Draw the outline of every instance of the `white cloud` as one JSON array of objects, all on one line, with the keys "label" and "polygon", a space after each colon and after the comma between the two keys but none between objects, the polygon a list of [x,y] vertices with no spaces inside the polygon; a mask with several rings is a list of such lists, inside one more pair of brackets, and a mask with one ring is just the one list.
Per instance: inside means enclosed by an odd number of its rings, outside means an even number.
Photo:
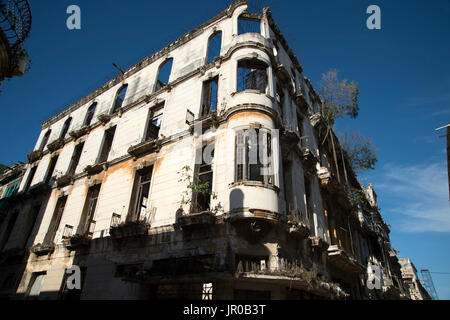
[{"label": "white cloud", "polygon": [[446,232],[450,233],[450,214],[449,193],[446,163],[431,163],[410,166],[394,165],[386,165],[380,169],[379,174],[376,175],[374,183],[375,189],[379,196],[379,204],[381,203],[382,214],[389,217],[392,222],[393,228],[406,232]]}]

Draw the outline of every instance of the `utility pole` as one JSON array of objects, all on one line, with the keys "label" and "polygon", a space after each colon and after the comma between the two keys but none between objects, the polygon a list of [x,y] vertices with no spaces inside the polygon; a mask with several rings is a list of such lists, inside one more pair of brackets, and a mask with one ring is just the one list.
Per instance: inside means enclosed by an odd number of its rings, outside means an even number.
[{"label": "utility pole", "polygon": [[440,138],[445,137],[447,137],[447,163],[448,173],[449,191],[449,201],[450,199],[450,123],[447,125],[436,129],[436,131],[446,128],[447,132],[447,134],[442,136],[440,136]]}]

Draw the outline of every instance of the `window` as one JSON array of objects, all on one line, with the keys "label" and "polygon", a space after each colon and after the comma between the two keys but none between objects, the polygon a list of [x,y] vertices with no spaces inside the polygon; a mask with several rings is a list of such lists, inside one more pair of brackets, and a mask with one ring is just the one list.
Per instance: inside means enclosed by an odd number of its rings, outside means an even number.
[{"label": "window", "polygon": [[312,228],[313,224],[313,204],[311,196],[311,183],[309,178],[305,174],[304,178],[305,194],[305,201],[307,217],[308,220],[311,228]]},{"label": "window", "polygon": [[238,62],[238,71],[237,88],[238,92],[240,92],[251,89],[252,90],[256,90],[260,93],[266,93],[267,86],[268,82],[267,75],[267,67],[264,63],[257,60],[251,59],[253,60],[242,60]]},{"label": "window", "polygon": [[[210,209],[212,189],[213,179],[213,173],[214,145],[208,145],[203,147],[201,153],[201,164],[196,165],[195,169],[195,173],[198,178],[198,184],[202,185],[203,183],[207,186],[206,190],[206,194],[196,193],[193,194],[193,206],[191,210],[195,213],[202,212]],[[210,155],[206,154],[206,153],[210,152]]]},{"label": "window", "polygon": [[32,232],[41,208],[41,204],[37,204],[32,207],[30,216],[28,218],[28,222],[25,228],[25,234],[26,234],[24,246],[26,246],[26,245],[30,239]]},{"label": "window", "polygon": [[170,79],[171,72],[172,70],[173,58],[169,58],[171,59],[168,59],[160,66],[158,74],[157,81],[155,88],[155,92],[159,90],[168,84]]},{"label": "window", "polygon": [[114,126],[105,131],[104,139],[99,159],[98,159],[97,163],[102,163],[107,161],[112,145],[115,133],[116,127],[117,126]]},{"label": "window", "polygon": [[271,135],[267,130],[253,129],[237,131],[236,136],[236,181],[258,181],[267,184],[273,184],[273,177],[268,170],[272,164],[271,157]]},{"label": "window", "polygon": [[[304,133],[303,132],[303,119],[301,115],[297,112],[297,128],[299,137],[302,138]],[[302,146],[303,144],[303,139],[300,140],[301,144]]]},{"label": "window", "polygon": [[217,109],[218,87],[218,77],[215,77],[212,79],[204,82],[203,85],[202,109],[201,114],[202,116],[206,116],[211,112],[216,110]]},{"label": "window", "polygon": [[67,196],[63,196],[58,199],[52,218],[51,222],[46,235],[44,239],[44,244],[49,244],[53,243],[57,231],[58,231],[61,220],[64,210],[67,199]]},{"label": "window", "polygon": [[58,158],[58,155],[52,158],[51,158],[48,170],[47,171],[45,179],[45,184],[49,184],[51,179],[53,178],[53,175]]},{"label": "window", "polygon": [[247,33],[256,33],[260,34],[261,32],[261,23],[259,19],[250,17],[247,13],[243,13],[238,19],[238,33],[239,35]]},{"label": "window", "polygon": [[21,183],[22,177],[20,177],[12,181],[7,184],[4,192],[2,196],[2,199],[9,197],[17,193]]},{"label": "window", "polygon": [[95,113],[95,111],[97,106],[97,102],[94,102],[88,109],[84,123],[85,126],[89,126],[90,125],[92,120]]},{"label": "window", "polygon": [[39,151],[43,151],[44,147],[46,146],[50,136],[51,132],[50,128],[45,134],[41,142],[41,144],[39,148]]},{"label": "window", "polygon": [[34,177],[35,173],[37,169],[37,166],[35,166],[31,168],[29,173],[25,184],[23,189],[25,192],[28,191],[29,188]]},{"label": "window", "polygon": [[124,101],[128,85],[126,84],[125,84],[118,90],[114,103],[113,110],[112,108],[111,114],[113,114],[119,110],[121,108]]},{"label": "window", "polygon": [[277,83],[277,92],[276,96],[278,105],[280,109],[281,114],[280,115],[283,120],[284,106],[285,98],[282,86],[280,85],[282,84]]},{"label": "window", "polygon": [[60,139],[64,139],[70,127],[72,120],[72,119],[70,116],[64,123],[63,128],[61,132]]},{"label": "window", "polygon": [[73,175],[75,172],[79,162],[82,152],[84,146],[84,142],[81,143],[75,146],[75,148],[70,164],[68,172],[69,175]]},{"label": "window", "polygon": [[40,295],[42,284],[46,275],[46,272],[39,272],[37,273],[33,273],[31,278],[27,292],[27,296],[32,297],[36,297]]},{"label": "window", "polygon": [[92,236],[93,229],[92,229],[95,224],[94,219],[96,207],[99,195],[101,184],[99,184],[89,188],[84,207],[83,212],[79,226],[78,234],[83,235]]},{"label": "window", "polygon": [[128,221],[137,221],[146,219],[148,210],[147,210],[150,188],[153,166],[151,166],[146,168],[136,171],[134,186],[132,196],[131,203],[130,207],[131,211],[127,218]]},{"label": "window", "polygon": [[149,141],[154,139],[158,139],[159,132],[161,125],[163,114],[164,107],[164,103],[161,103],[153,108],[150,112],[146,130],[145,135],[145,141]]},{"label": "window", "polygon": [[209,63],[213,62],[216,57],[220,56],[221,47],[222,39],[222,31],[221,33],[220,31],[215,33],[209,38],[208,42],[207,63]]},{"label": "window", "polygon": [[6,227],[6,229],[3,234],[1,240],[0,247],[0,251],[3,250],[4,247],[8,241],[9,238],[11,234],[17,219],[19,213],[18,211],[14,211],[9,218]]}]

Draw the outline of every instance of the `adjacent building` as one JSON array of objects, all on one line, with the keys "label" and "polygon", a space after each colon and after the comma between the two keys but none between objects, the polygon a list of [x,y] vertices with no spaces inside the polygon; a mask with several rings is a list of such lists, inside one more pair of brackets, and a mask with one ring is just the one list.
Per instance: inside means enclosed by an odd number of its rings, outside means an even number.
[{"label": "adjacent building", "polygon": [[429,294],[422,284],[420,280],[417,275],[417,270],[415,266],[409,258],[400,258],[399,262],[401,266],[401,271],[405,286],[409,293],[410,298],[413,300],[432,300]]},{"label": "adjacent building", "polygon": [[[321,101],[266,7],[262,13],[248,12],[246,1],[236,1],[221,13],[156,53],[144,59],[84,98],[44,123],[34,149],[28,156],[25,174],[0,232],[2,259],[0,266],[1,294],[8,298],[73,299],[398,299],[409,297],[403,286],[398,258],[390,245],[389,228],[380,215],[374,190],[359,183],[334,133],[328,130],[320,114]],[[70,290],[67,285],[67,269],[78,265],[81,276],[81,290]],[[374,287],[368,285],[368,266],[379,271]]]}]

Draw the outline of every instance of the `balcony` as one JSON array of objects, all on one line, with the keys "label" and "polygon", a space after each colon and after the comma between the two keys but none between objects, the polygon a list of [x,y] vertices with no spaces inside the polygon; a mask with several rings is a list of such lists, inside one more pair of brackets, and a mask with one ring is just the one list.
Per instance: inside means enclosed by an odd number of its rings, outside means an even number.
[{"label": "balcony", "polygon": [[84,172],[85,172],[90,176],[97,174],[103,171],[104,169],[105,171],[107,166],[106,162],[102,162],[104,163],[93,164],[95,165],[89,165],[84,168]]},{"label": "balcony", "polygon": [[300,110],[303,114],[308,114],[309,106],[309,105],[305,96],[303,93],[299,92],[300,93],[296,93],[295,97],[295,101],[298,106],[299,106]]},{"label": "balcony", "polygon": [[39,256],[49,254],[55,251],[55,246],[53,243],[49,244],[45,244],[39,243],[37,244],[32,246],[31,248],[31,252]]},{"label": "balcony", "polygon": [[28,192],[32,195],[37,196],[37,195],[46,193],[50,191],[51,189],[51,187],[47,184],[49,183],[42,182],[30,187]]},{"label": "balcony", "polygon": [[318,160],[308,147],[303,147],[301,148],[302,154],[302,160],[304,165],[307,169],[308,170],[314,170],[318,162]]},{"label": "balcony", "polygon": [[68,185],[73,183],[73,175],[69,174],[66,174],[61,176],[56,179],[56,183],[58,188],[61,188]]},{"label": "balcony", "polygon": [[73,234],[74,227],[70,225],[66,225],[63,231],[63,243],[65,247],[69,250],[75,250],[84,247],[88,246],[92,238],[96,223],[93,219],[89,224],[89,231],[85,232]]},{"label": "balcony", "polygon": [[289,154],[294,150],[300,141],[300,138],[297,133],[285,127],[284,127],[282,131],[281,137],[280,140],[282,155],[282,159],[286,159]]},{"label": "balcony", "polygon": [[47,147],[51,152],[53,152],[63,147],[65,143],[65,142],[64,138],[58,138],[57,140],[53,141],[53,142],[48,144]]},{"label": "balcony", "polygon": [[328,249],[328,258],[331,265],[344,272],[360,274],[365,272],[364,267],[351,255],[344,250],[340,249],[338,245],[331,245]]},{"label": "balcony", "polygon": [[202,116],[196,120],[193,119],[193,114],[188,109],[186,117],[186,123],[189,124],[189,129],[192,134],[196,128],[197,124],[199,127],[201,124],[202,133],[212,127],[216,128],[219,126],[221,119],[222,118],[218,115],[216,110],[211,111],[208,113]]},{"label": "balcony", "polygon": [[302,222],[293,222],[289,221],[287,224],[287,230],[289,234],[295,237],[302,239],[308,237],[310,232],[309,228],[306,223]]},{"label": "balcony", "polygon": [[143,155],[155,152],[159,152],[161,148],[161,140],[157,139],[151,139],[130,147],[127,151],[130,155],[136,158],[137,158]]},{"label": "balcony", "polygon": [[89,126],[84,126],[77,130],[73,130],[69,132],[69,134],[72,138],[77,139],[85,135],[89,132],[90,128]]},{"label": "balcony", "polygon": [[177,222],[178,226],[182,228],[183,229],[200,228],[202,227],[214,225],[215,223],[216,218],[214,213],[210,211],[204,211],[204,212],[192,214],[185,214],[178,217]]},{"label": "balcony", "polygon": [[147,236],[150,225],[146,220],[128,221],[120,223],[121,216],[115,213],[114,212],[111,220],[110,231],[110,235],[112,239],[117,240],[121,239],[138,237]]},{"label": "balcony", "polygon": [[34,150],[36,151],[32,151],[29,155],[28,153],[27,158],[29,163],[33,163],[34,162],[41,159],[43,155],[43,152],[40,150]]},{"label": "balcony", "polygon": [[321,237],[313,236],[311,237],[309,237],[310,244],[312,248],[320,252],[327,250],[329,248],[329,244],[323,239]]},{"label": "balcony", "polygon": [[112,116],[106,113],[102,114],[101,114],[97,116],[97,119],[104,125],[106,124],[111,120]]}]

